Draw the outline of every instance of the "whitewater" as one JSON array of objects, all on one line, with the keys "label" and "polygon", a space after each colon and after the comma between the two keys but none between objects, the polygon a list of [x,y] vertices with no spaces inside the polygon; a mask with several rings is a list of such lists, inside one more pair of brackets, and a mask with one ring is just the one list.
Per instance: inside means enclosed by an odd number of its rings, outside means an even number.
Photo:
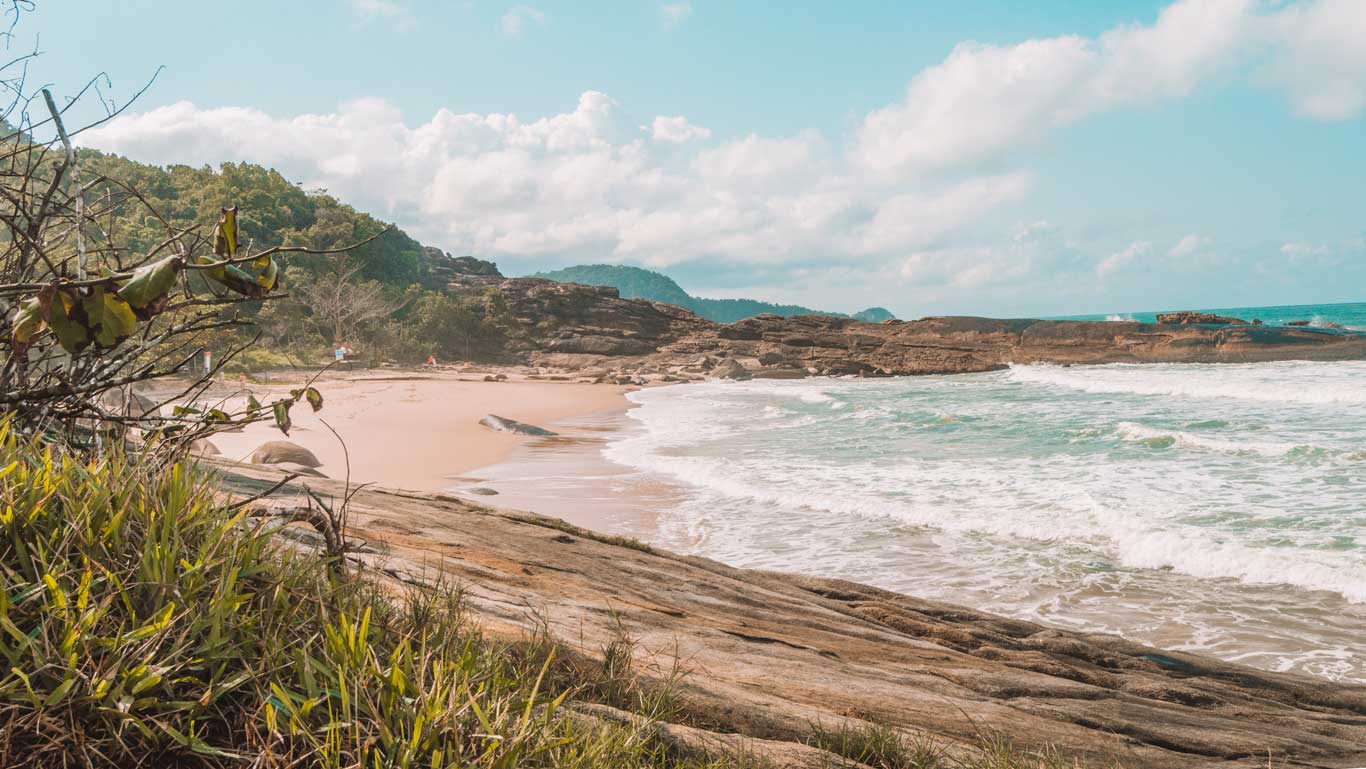
[{"label": "whitewater", "polygon": [[1274,670],[1294,670],[1340,680],[1366,681],[1366,362],[1282,362],[1238,365],[1019,366],[987,374],[871,380],[823,379],[692,384],[634,392],[628,422],[602,449],[607,460],[683,490],[661,513],[654,542],[737,565],[840,577],[1063,627],[1116,633],[1160,646],[1200,651]]}]

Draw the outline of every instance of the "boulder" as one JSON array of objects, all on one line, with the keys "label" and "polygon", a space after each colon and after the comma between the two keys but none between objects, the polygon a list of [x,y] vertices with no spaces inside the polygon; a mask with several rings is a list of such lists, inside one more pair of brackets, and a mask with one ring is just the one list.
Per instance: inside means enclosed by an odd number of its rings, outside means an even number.
[{"label": "boulder", "polygon": [[251,457],[251,464],[268,464],[277,465],[283,463],[291,463],[310,468],[320,467],[323,463],[310,451],[292,442],[283,440],[276,440],[267,442],[258,447]]},{"label": "boulder", "polygon": [[200,439],[191,442],[189,450],[193,453],[205,456],[218,456],[222,453],[214,444],[207,440]]},{"label": "boulder", "polygon": [[1187,324],[1239,325],[1247,325],[1247,321],[1237,318],[1213,314],[1190,311],[1158,314],[1156,318],[1157,323],[1182,325]]},{"label": "boulder", "polygon": [[711,372],[713,376],[723,379],[741,380],[751,378],[748,370],[736,360],[727,358],[716,366]]},{"label": "boulder", "polygon": [[479,424],[498,432],[505,432],[523,435],[540,436],[555,436],[555,433],[546,429],[490,414],[480,419]]}]

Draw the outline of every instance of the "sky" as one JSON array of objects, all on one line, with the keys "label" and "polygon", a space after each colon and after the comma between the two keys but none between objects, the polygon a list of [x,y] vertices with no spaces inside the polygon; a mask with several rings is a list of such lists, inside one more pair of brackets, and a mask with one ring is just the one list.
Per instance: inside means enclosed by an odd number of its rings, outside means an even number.
[{"label": "sky", "polygon": [[[82,144],[154,164],[256,161],[398,225],[427,245],[496,261],[507,275],[588,262],[632,264],[665,271],[696,296],[760,298],[847,312],[878,304],[903,317],[950,313],[1019,316],[1366,300],[1366,0],[1004,0],[813,2],[493,2],[489,0],[241,0],[232,4],[138,0],[104,3],[50,1],[25,19],[10,49],[41,48],[30,76],[68,97],[102,71],[102,95],[121,103],[156,78],[125,114],[79,136]],[[95,117],[101,104],[90,98],[76,113]]]}]

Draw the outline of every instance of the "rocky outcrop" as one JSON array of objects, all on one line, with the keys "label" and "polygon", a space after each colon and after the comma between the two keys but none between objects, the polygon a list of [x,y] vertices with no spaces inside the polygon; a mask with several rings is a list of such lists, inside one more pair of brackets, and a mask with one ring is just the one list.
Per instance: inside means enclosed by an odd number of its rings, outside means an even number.
[{"label": "rocky outcrop", "polygon": [[685,378],[703,375],[695,363],[702,358],[745,360],[748,376],[797,376],[800,369],[820,374],[869,376],[961,373],[997,370],[1012,363],[1237,362],[1295,359],[1333,360],[1366,359],[1366,334],[1324,328],[1253,325],[1239,319],[1194,313],[1164,314],[1165,323],[1058,321],[945,317],[875,323],[822,315],[792,316],[760,315],[730,324],[715,324],[679,307],[642,300],[622,299],[614,288],[524,278],[460,275],[451,278],[449,291],[480,298],[494,288],[505,306],[502,337],[488,340],[481,353],[511,362],[578,371],[610,381],[655,375]]},{"label": "rocky outcrop", "polygon": [[543,428],[490,414],[480,419],[479,424],[495,431],[534,436],[556,436],[554,432]]},{"label": "rocky outcrop", "polygon": [[251,464],[273,464],[290,463],[309,468],[316,468],[321,466],[322,462],[309,450],[293,442],[282,440],[275,440],[264,443],[256,449],[251,458]]},{"label": "rocky outcrop", "polygon": [[1242,319],[1210,313],[1204,313],[1192,311],[1181,311],[1173,313],[1165,313],[1156,315],[1156,321],[1160,324],[1175,324],[1179,325],[1188,324],[1233,325],[1244,325],[1249,323]]},{"label": "rocky outcrop", "polygon": [[[737,569],[706,559],[676,555],[617,538],[604,537],[540,516],[487,508],[449,496],[401,494],[365,489],[355,494],[348,509],[354,538],[387,543],[387,554],[351,556],[379,573],[409,582],[456,581],[481,627],[515,637],[548,630],[593,657],[624,632],[639,642],[639,656],[666,670],[676,658],[689,673],[682,684],[677,739],[696,745],[726,734],[762,741],[765,752],[810,741],[812,725],[887,723],[953,746],[975,741],[981,733],[1004,733],[1022,750],[1052,747],[1091,766],[1123,766],[1129,769],[1232,769],[1244,767],[1366,767],[1366,686],[1263,671],[1192,654],[1155,649],[1112,636],[1067,631],[837,580]],[[241,495],[257,494],[277,481],[277,476],[239,466],[224,481]],[[314,492],[342,494],[339,481],[309,480]],[[794,747],[792,766],[806,761]],[[595,719],[615,714],[590,710]]]}]

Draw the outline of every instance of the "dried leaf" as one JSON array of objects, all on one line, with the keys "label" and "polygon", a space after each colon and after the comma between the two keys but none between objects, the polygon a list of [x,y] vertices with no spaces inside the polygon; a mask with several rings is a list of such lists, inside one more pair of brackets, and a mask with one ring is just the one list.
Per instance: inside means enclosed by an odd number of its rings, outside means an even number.
[{"label": "dried leaf", "polygon": [[20,308],[13,321],[12,336],[13,343],[17,346],[27,346],[35,335],[39,333],[47,327],[39,300],[35,297],[24,303]]},{"label": "dried leaf", "polygon": [[96,286],[90,295],[83,300],[87,318],[94,333],[96,343],[105,347],[111,347],[131,335],[136,328],[137,318],[130,305],[117,294],[107,290],[104,286]]},{"label": "dried leaf", "polygon": [[58,290],[48,309],[47,321],[63,349],[72,354],[80,351],[90,344],[91,336],[83,308],[73,292]]},{"label": "dried leaf", "polygon": [[215,233],[214,252],[218,256],[232,258],[238,251],[238,234],[236,217],[238,208],[234,207],[221,209],[222,215],[216,227]]}]

